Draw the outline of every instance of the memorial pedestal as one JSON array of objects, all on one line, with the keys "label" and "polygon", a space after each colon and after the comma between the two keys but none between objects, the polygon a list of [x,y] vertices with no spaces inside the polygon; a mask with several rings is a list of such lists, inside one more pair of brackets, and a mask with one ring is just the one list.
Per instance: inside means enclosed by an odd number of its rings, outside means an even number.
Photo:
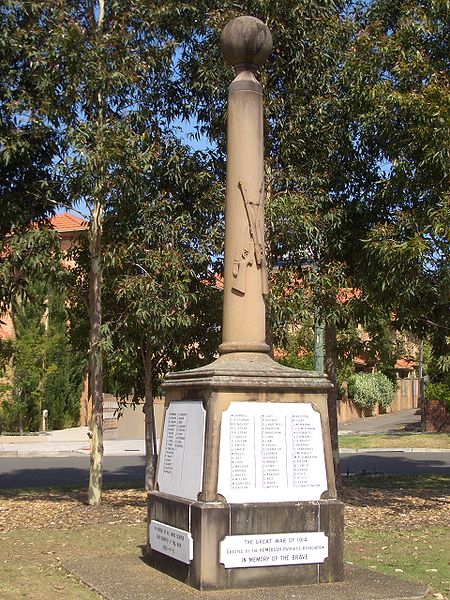
[{"label": "memorial pedestal", "polygon": [[266,25],[255,17],[241,16],[228,23],[223,30],[220,43],[224,59],[235,68],[235,76],[229,87],[227,110],[227,177],[222,344],[219,348],[220,358],[206,367],[170,375],[166,381],[166,411],[157,475],[158,491],[149,494],[149,563],[198,589],[224,589],[338,581],[343,579],[343,505],[337,501],[328,421],[327,396],[331,384],[318,373],[302,372],[279,365],[269,358],[265,327],[265,295],[269,292],[264,236],[264,122],[262,87],[255,76],[257,71],[272,52],[272,37]]},{"label": "memorial pedestal", "polygon": [[226,589],[339,581],[343,580],[343,505],[336,498],[327,409],[329,382],[318,374],[283,367],[264,354],[234,353],[223,356],[207,367],[170,375],[166,383],[166,414],[158,470],[158,490],[149,494],[148,516],[149,530],[148,559],[151,565],[198,589]]}]

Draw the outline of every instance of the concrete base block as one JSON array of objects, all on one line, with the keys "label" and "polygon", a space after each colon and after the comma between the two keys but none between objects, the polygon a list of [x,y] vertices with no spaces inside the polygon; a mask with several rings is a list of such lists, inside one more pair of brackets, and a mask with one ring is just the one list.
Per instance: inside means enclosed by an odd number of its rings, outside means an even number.
[{"label": "concrete base block", "polygon": [[[148,511],[148,522],[155,520],[189,532],[192,536],[194,548],[193,559],[190,564],[185,564],[166,555],[151,549],[148,543],[147,561],[155,568],[199,590],[213,590],[296,585],[343,581],[343,504],[336,500],[323,500],[310,502],[229,504],[217,502],[190,501],[158,492],[153,492],[149,494]],[[309,532],[324,532],[328,538],[329,556],[323,563],[256,567],[226,568],[220,562],[220,542],[227,536]]]}]

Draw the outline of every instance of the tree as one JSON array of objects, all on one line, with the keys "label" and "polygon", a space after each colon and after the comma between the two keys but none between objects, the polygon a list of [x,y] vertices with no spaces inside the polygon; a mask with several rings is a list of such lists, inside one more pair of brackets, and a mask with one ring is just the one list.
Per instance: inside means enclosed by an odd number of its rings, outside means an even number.
[{"label": "tree", "polygon": [[449,104],[448,9],[443,2],[419,2],[415,0],[397,0],[393,2],[375,0],[357,16],[360,28],[351,45],[345,67],[348,75],[354,77],[349,99],[355,106],[355,129],[361,154],[370,157],[376,166],[376,178],[371,187],[370,199],[365,204],[366,235],[360,239],[361,252],[354,257],[353,263],[365,292],[377,303],[381,303],[395,313],[399,326],[412,328],[420,333],[435,328],[443,332],[448,317],[450,212],[448,202],[448,183],[450,111]]},{"label": "tree", "polygon": [[[161,141],[172,118],[187,115],[187,105],[174,76],[174,57],[178,44],[194,27],[200,9],[192,3],[152,2],[134,0],[126,3],[116,0],[84,0],[80,2],[7,2],[3,11],[5,44],[13,56],[20,56],[16,105],[26,122],[46,129],[56,145],[53,151],[51,162],[66,204],[86,203],[91,211],[90,229],[89,362],[90,391],[93,407],[89,502],[96,505],[100,500],[102,473],[102,353],[101,336],[102,243],[104,216],[109,210],[113,212],[118,190],[127,186],[123,179],[159,155]],[[7,66],[11,70],[16,63]]]},{"label": "tree", "polygon": [[5,358],[12,367],[12,392],[6,399],[4,412],[11,428],[17,427],[21,430],[38,430],[43,407],[49,409],[49,426],[53,428],[77,424],[78,391],[80,375],[78,365],[68,339],[66,310],[64,305],[66,280],[66,272],[61,262],[62,254],[57,233],[46,225],[39,229],[34,223],[28,230],[12,233],[5,239],[0,266],[0,306],[12,316],[15,336],[12,340],[2,341],[0,345],[8,351]]},{"label": "tree", "polygon": [[30,222],[49,215],[54,209],[51,199],[59,198],[59,183],[54,173],[52,165],[57,145],[55,133],[40,116],[34,100],[35,86],[33,80],[33,72],[37,67],[28,56],[28,48],[20,43],[20,35],[11,38],[11,33],[18,27],[26,29],[32,20],[30,15],[26,10],[20,15],[15,13],[15,3],[4,3],[0,12],[0,201],[0,237],[6,236],[13,228],[28,226]]},{"label": "tree", "polygon": [[76,353],[72,347],[67,329],[68,317],[65,303],[66,295],[64,287],[58,289],[54,287],[49,289],[46,301],[46,324],[44,340],[44,368],[41,397],[42,408],[48,410],[48,429],[61,429],[78,425],[80,406],[79,402],[83,376],[83,357]]},{"label": "tree", "polygon": [[[278,272],[289,269],[293,281],[301,281],[327,330],[327,374],[335,381],[339,332],[353,322],[365,325],[388,321],[395,312],[397,327],[420,329],[420,325],[435,323],[442,327],[448,311],[448,208],[445,198],[445,170],[448,163],[448,70],[446,7],[440,2],[423,3],[413,0],[389,2],[382,0],[362,3],[361,7],[349,2],[272,3],[263,0],[241,3],[240,11],[258,16],[268,24],[274,35],[274,51],[263,76],[266,104],[266,198],[270,260]],[[218,149],[223,152],[223,122],[226,79],[217,48],[217,35],[228,20],[236,15],[236,5],[224,2],[219,10],[210,10],[203,37],[194,41],[182,64],[198,103],[198,117],[206,132],[219,139]],[[336,463],[337,457],[336,398],[330,395],[329,408]],[[287,313],[300,320],[305,301],[295,304],[296,297],[285,295]],[[342,289],[362,291],[349,302],[341,302],[338,295]]]},{"label": "tree", "polygon": [[16,337],[12,344],[12,357],[13,371],[12,392],[10,402],[6,401],[5,411],[8,415],[10,424],[18,428],[20,435],[25,431],[38,431],[40,424],[43,373],[44,339],[44,326],[42,320],[45,309],[45,285],[42,281],[36,280],[27,287],[28,298],[13,304],[13,319]]},{"label": "tree", "polygon": [[106,215],[104,247],[104,279],[105,283],[103,336],[106,362],[106,381],[111,390],[122,399],[145,399],[144,408],[146,428],[146,489],[154,489],[156,461],[156,436],[153,409],[153,397],[168,370],[189,364],[195,356],[196,364],[211,357],[218,347],[217,309],[222,301],[214,284],[211,256],[218,251],[221,229],[213,214],[219,210],[217,183],[200,153],[192,155],[188,148],[171,138],[161,141],[159,156],[154,160],[150,171],[144,165],[133,178],[126,178],[127,185],[134,181],[132,189],[115,190],[118,196],[114,212]]}]

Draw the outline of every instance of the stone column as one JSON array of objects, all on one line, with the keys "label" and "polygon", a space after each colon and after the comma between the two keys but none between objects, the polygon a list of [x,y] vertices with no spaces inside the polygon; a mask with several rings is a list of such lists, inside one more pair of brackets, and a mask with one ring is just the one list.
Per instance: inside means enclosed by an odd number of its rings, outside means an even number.
[{"label": "stone column", "polygon": [[221,354],[233,352],[253,352],[266,353],[270,350],[265,340],[265,299],[268,289],[264,236],[264,179],[262,87],[255,77],[256,70],[268,57],[272,48],[272,38],[267,26],[255,17],[243,16],[230,22],[223,30],[220,43],[223,56],[235,69],[236,76],[229,88],[228,105],[227,154],[227,173],[224,298],[222,340],[219,350]]}]

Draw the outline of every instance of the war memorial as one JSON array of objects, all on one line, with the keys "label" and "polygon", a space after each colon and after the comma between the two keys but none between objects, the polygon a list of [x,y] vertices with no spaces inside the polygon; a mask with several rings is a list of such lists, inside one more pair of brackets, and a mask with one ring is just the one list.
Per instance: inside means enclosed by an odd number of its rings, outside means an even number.
[{"label": "war memorial", "polygon": [[148,562],[156,568],[199,590],[212,590],[337,582],[343,580],[343,504],[337,499],[328,422],[327,395],[331,383],[321,374],[288,368],[272,361],[266,341],[264,297],[268,290],[264,235],[263,93],[255,74],[272,50],[272,38],[269,29],[255,17],[245,16],[231,21],[223,30],[220,44],[225,60],[234,67],[235,77],[230,86],[228,99],[224,293],[222,339],[217,360],[205,367],[171,374],[165,382],[166,405],[157,476],[157,489],[148,495]]},{"label": "war memorial", "polygon": [[[344,507],[336,493],[326,398],[332,386],[322,373],[295,370],[279,365],[270,358],[265,329],[265,296],[268,290],[264,237],[263,96],[256,72],[272,52],[272,37],[267,27],[256,18],[245,16],[233,20],[224,28],[220,44],[225,60],[235,68],[235,77],[229,86],[224,298],[222,342],[218,349],[219,358],[207,366],[168,375],[165,385],[165,416],[158,463],[156,489],[148,494],[146,532],[142,526],[141,491],[117,496],[97,517],[90,506],[89,518],[81,505],[77,488],[69,503],[62,491],[51,492],[50,500],[37,505],[34,494],[27,510],[21,509],[22,489],[17,504],[10,509],[21,528],[4,532],[3,541],[9,555],[2,572],[7,574],[6,591],[28,597],[102,598],[106,600],[170,600],[187,597],[196,600],[292,600],[420,600],[428,594],[427,586],[348,563],[344,564]],[[389,553],[381,548],[379,560],[389,566]],[[395,499],[395,507],[403,502],[403,496]],[[402,524],[393,517],[392,527]],[[48,522],[56,510],[55,522]],[[121,507],[126,520],[121,523]]]}]

